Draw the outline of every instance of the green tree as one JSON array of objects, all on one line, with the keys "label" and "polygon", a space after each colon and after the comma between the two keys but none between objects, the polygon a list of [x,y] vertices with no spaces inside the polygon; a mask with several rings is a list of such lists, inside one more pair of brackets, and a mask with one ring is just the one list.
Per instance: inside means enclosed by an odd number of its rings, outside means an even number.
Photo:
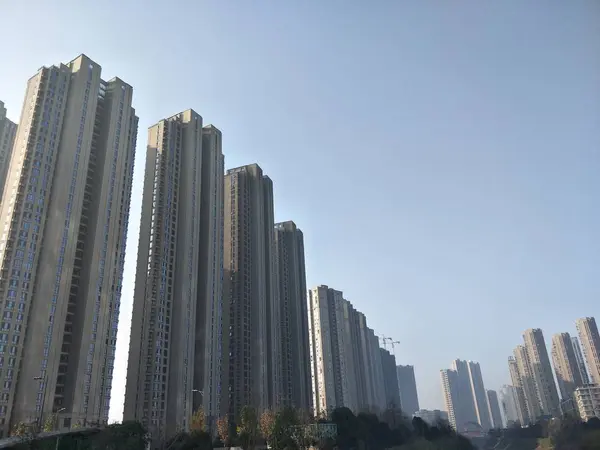
[{"label": "green tree", "polygon": [[257,438],[259,433],[259,423],[256,411],[255,409],[249,406],[242,407],[240,418],[240,424],[237,431],[240,444],[244,450],[251,450],[255,447]]}]

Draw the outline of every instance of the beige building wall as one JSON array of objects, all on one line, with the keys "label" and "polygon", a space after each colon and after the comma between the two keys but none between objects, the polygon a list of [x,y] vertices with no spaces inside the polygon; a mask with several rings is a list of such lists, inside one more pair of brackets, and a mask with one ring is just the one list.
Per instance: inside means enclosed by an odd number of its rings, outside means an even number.
[{"label": "beige building wall", "polygon": [[550,415],[553,417],[560,417],[560,411],[559,398],[553,375],[549,357],[543,334],[541,329],[529,329],[524,332],[523,337],[526,349],[533,371],[536,389],[543,415]]},{"label": "beige building wall", "polygon": [[591,317],[587,317],[576,320],[576,325],[584,355],[592,382],[596,384],[600,385],[600,336],[595,318]]},{"label": "beige building wall", "polygon": [[531,423],[531,416],[529,412],[524,390],[524,381],[520,374],[518,362],[514,357],[509,357],[508,360],[510,376],[513,386],[507,386],[514,388],[514,403],[516,418],[522,426]]},{"label": "beige building wall", "polygon": [[522,345],[518,345],[514,350],[514,355],[517,366],[529,418],[529,423],[536,423],[538,419],[542,416],[542,410],[537,391],[537,387],[531,362],[526,348]]},{"label": "beige building wall", "polygon": [[2,101],[0,101],[0,199],[1,201],[4,185],[8,170],[17,129],[17,125],[6,117],[7,111]]},{"label": "beige building wall", "polygon": [[553,364],[562,400],[573,398],[573,394],[575,389],[583,384],[572,340],[569,333],[560,333],[554,335],[552,339],[552,349],[551,351]]},{"label": "beige building wall", "polygon": [[586,421],[594,417],[600,418],[600,385],[594,384],[588,384],[576,389],[574,395],[575,402],[580,416],[582,420]]},{"label": "beige building wall", "polygon": [[[187,430],[194,409],[202,405],[208,417],[218,415],[219,367],[214,365],[220,358],[218,343],[219,323],[218,310],[220,302],[221,255],[220,226],[222,219],[222,161],[220,132],[212,127],[203,127],[202,117],[193,110],[187,110],[149,127],[142,210],[124,413],[124,420],[137,420],[147,427],[155,440],[173,436],[179,429]],[[213,354],[212,345],[216,345],[217,352]]]},{"label": "beige building wall", "polygon": [[54,411],[61,411],[56,422],[58,428],[106,422],[108,418],[120,302],[137,128],[137,118],[131,105],[133,88],[117,78],[106,82],[101,79],[101,67],[82,54],[66,65],[43,67],[29,80],[0,212],[2,235],[0,243],[0,269],[5,275],[0,283],[0,294],[3,298],[3,319],[0,354],[7,369],[3,371],[1,381],[5,389],[0,406],[0,421],[5,432],[17,422],[38,422]]}]

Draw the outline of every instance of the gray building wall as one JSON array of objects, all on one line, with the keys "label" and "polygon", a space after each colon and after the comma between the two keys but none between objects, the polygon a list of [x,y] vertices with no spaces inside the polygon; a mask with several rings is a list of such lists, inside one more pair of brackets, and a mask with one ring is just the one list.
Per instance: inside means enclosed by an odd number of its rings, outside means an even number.
[{"label": "gray building wall", "polygon": [[395,356],[385,349],[380,349],[382,365],[382,370],[384,379],[385,395],[386,408],[390,408],[395,410],[401,408],[401,403],[396,370],[396,363]]},{"label": "gray building wall", "polygon": [[580,374],[583,385],[590,384],[590,380],[583,355],[578,337],[571,337],[572,343]]},{"label": "gray building wall", "polygon": [[302,231],[291,221],[275,224],[275,249],[278,274],[278,297],[280,305],[281,361],[282,406],[289,406],[307,411],[311,410],[312,406],[309,341],[308,330],[308,307],[306,297],[306,284],[304,243]]},{"label": "gray building wall", "polygon": [[225,354],[230,356],[224,361],[223,374],[227,379],[223,383],[224,390],[222,402],[227,405],[222,411],[228,413],[231,420],[237,421],[243,406],[252,406],[259,412],[269,407],[276,406],[279,394],[280,344],[278,322],[278,303],[276,299],[276,272],[273,257],[273,190],[271,181],[257,164],[253,164],[228,170],[225,177],[224,248],[224,344]]},{"label": "gray building wall", "polygon": [[471,388],[474,401],[475,410],[478,422],[485,431],[493,427],[492,420],[490,414],[488,403],[488,399],[484,385],[480,364],[472,361],[468,361],[467,364]]},{"label": "gray building wall", "polygon": [[452,391],[457,393],[453,398],[456,421],[458,429],[463,429],[469,423],[478,423],[477,413],[475,407],[475,401],[471,384],[471,380],[467,361],[457,359],[453,361],[452,368],[456,373],[455,382],[457,387]]},{"label": "gray building wall", "polygon": [[489,409],[489,414],[491,418],[491,424],[494,429],[499,429],[504,428],[497,392],[493,390],[487,390],[487,401]]},{"label": "gray building wall", "polygon": [[413,365],[398,365],[396,368],[399,391],[400,399],[400,406],[403,413],[409,417],[411,417],[415,412],[420,410],[415,375]]},{"label": "gray building wall", "polygon": [[0,201],[1,201],[4,185],[8,171],[15,137],[17,129],[17,125],[6,117],[7,111],[2,101],[0,101]]},{"label": "gray building wall", "polygon": [[3,233],[0,249],[1,271],[9,275],[0,282],[3,310],[2,347],[8,356],[7,367],[1,378],[6,391],[0,410],[4,412],[3,431],[19,422],[36,422],[54,411],[62,411],[56,419],[59,428],[76,424],[105,423],[108,419],[121,292],[137,129],[137,118],[131,105],[132,87],[117,78],[106,82],[101,79],[101,67],[82,54],[66,65],[43,67],[29,80],[0,210]]},{"label": "gray building wall", "polygon": [[201,405],[210,419],[218,414],[219,364],[218,317],[221,300],[220,284],[221,274],[222,171],[223,163],[219,131],[212,127],[203,127],[202,117],[193,110],[187,110],[161,121],[149,128],[133,311],[124,412],[124,420],[137,420],[147,427],[154,439],[164,439],[181,429],[188,430],[194,409]]}]

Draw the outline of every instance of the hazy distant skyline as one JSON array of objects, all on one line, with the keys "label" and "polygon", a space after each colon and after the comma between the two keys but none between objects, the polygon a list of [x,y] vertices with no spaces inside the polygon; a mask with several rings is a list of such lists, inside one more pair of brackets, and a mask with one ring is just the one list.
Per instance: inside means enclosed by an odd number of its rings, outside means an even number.
[{"label": "hazy distant skyline", "polygon": [[414,365],[421,408],[443,407],[438,371],[457,358],[479,361],[487,390],[510,382],[506,360],[527,328],[542,328],[546,339],[563,330],[576,337],[574,322],[578,317],[600,316],[600,251],[598,202],[600,162],[600,4],[596,1],[411,2],[305,1],[300,2],[183,0],[174,8],[153,0],[144,4],[107,0],[100,5],[69,0],[31,2],[2,2],[2,37],[6,43],[0,61],[0,95],[12,120],[18,120],[27,82],[40,66],[66,62],[83,52],[101,65],[105,77],[118,76],[134,87],[133,103],[140,121],[117,355],[110,418],[120,418],[125,378],[147,129],[155,121],[191,107],[222,131],[226,168],[257,162],[274,181],[276,221],[293,220],[304,231],[308,288],[323,283],[341,289],[377,332],[402,342],[396,346],[397,363]]}]

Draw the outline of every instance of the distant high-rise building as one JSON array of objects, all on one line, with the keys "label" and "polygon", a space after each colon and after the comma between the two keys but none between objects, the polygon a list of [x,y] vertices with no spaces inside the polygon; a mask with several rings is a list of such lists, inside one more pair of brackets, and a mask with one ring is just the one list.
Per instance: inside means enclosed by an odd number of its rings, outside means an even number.
[{"label": "distant high-rise building", "polygon": [[311,374],[315,414],[327,414],[337,407],[345,406],[355,411],[359,408],[357,387],[352,338],[350,327],[351,321],[349,316],[350,304],[343,297],[343,293],[325,286],[319,286],[309,291],[309,338],[311,342]]},{"label": "distant high-rise building", "polygon": [[487,390],[487,397],[489,410],[489,414],[492,420],[492,427],[496,429],[500,429],[504,427],[501,413],[499,403],[497,392],[493,390]]},{"label": "distant high-rise building", "polygon": [[582,381],[583,385],[590,384],[590,381],[583,354],[581,348],[579,340],[577,337],[572,337],[572,342],[580,374]]},{"label": "distant high-rise building", "polygon": [[[518,371],[520,381],[520,385],[523,389],[523,392],[526,404],[526,408],[528,413],[528,419],[527,423],[536,423],[542,415],[542,410],[537,391],[537,388],[534,374],[531,362],[525,346],[519,344],[514,351],[514,355]],[[513,384],[517,385],[514,379],[513,380]]]},{"label": "distant high-rise building", "polygon": [[522,426],[531,423],[530,414],[528,409],[527,402],[524,391],[524,380],[521,376],[516,359],[513,357],[509,357],[508,360],[511,379],[513,386],[507,386],[513,388],[514,390],[513,394],[514,398],[515,414],[512,420],[515,422],[519,422]]},{"label": "distant high-rise building", "polygon": [[17,129],[17,125],[9,119],[6,116],[7,111],[2,101],[0,101],[0,203],[2,198],[3,190],[8,170]]},{"label": "distant high-rise building", "polygon": [[149,128],[133,311],[124,413],[124,420],[139,420],[156,439],[172,436],[180,429],[187,430],[194,410],[202,406],[209,421],[219,415],[222,287],[223,158],[220,132],[212,126],[203,127],[202,117],[193,110],[187,110],[161,121]]},{"label": "distant high-rise building", "polygon": [[552,339],[552,347],[551,354],[560,393],[563,401],[573,397],[573,393],[575,389],[583,384],[579,367],[574,349],[572,340],[569,333],[560,333],[554,335]]},{"label": "distant high-rise building", "polygon": [[292,221],[275,224],[275,257],[278,273],[278,296],[280,308],[281,358],[281,383],[282,387],[281,396],[282,405],[301,409],[307,411],[312,407],[312,392],[310,370],[310,358],[308,328],[308,312],[306,296],[306,285],[304,243],[302,232]]},{"label": "distant high-rise building", "polygon": [[399,389],[400,393],[400,406],[403,413],[409,417],[414,413],[420,409],[419,404],[414,368],[412,365],[398,365],[396,369]]},{"label": "distant high-rise building", "polygon": [[481,370],[479,363],[468,361],[467,365],[472,395],[473,397],[477,421],[484,430],[489,430],[493,425],[488,404],[488,397],[484,385]]},{"label": "distant high-rise building", "polygon": [[585,357],[591,378],[591,381],[596,384],[600,385],[600,336],[595,318],[591,317],[587,317],[576,320],[576,325],[580,341],[583,348],[583,353]]},{"label": "distant high-rise building", "polygon": [[500,395],[499,393],[501,407],[507,428],[516,423],[523,424],[523,416],[519,409],[519,402],[517,390],[517,387],[510,385],[503,385],[500,390]]},{"label": "distant high-rise building", "polygon": [[0,428],[5,433],[17,423],[44,422],[51,413],[57,413],[55,424],[58,428],[107,422],[110,402],[127,233],[138,120],[132,107],[133,88],[118,78],[107,81],[101,79],[101,67],[83,54],[67,64],[42,68],[29,80],[6,181],[0,213],[3,230],[0,245],[0,291],[3,321],[2,344],[4,367],[0,379],[4,388],[1,411],[3,416]]},{"label": "distant high-rise building", "polygon": [[223,400],[225,411],[231,420],[238,421],[243,406],[250,406],[259,411],[280,405],[281,355],[277,279],[277,272],[274,260],[274,228],[273,183],[256,163],[228,170],[225,176],[224,225],[224,354],[229,356],[223,360],[224,389],[226,393]]},{"label": "distant high-rise building", "polygon": [[[479,424],[482,428],[487,429],[491,428],[491,422],[486,394],[478,363],[464,361],[459,359],[452,361],[452,370],[443,370],[441,373],[444,398],[449,417],[450,423],[459,431],[471,428],[473,424]],[[480,404],[476,405],[477,400],[475,396],[480,394],[479,390],[483,390],[483,398]]]},{"label": "distant high-rise building", "polygon": [[397,378],[396,369],[396,363],[395,356],[391,354],[388,350],[380,348],[382,367],[382,371],[384,380],[386,408],[400,409],[401,403]]},{"label": "distant high-rise building", "polygon": [[526,349],[533,371],[536,388],[543,415],[556,417],[560,417],[560,403],[558,394],[544,338],[543,333],[541,329],[529,329],[524,332],[523,337]]},{"label": "distant high-rise building", "polygon": [[457,416],[463,427],[470,423],[479,423],[477,414],[469,370],[469,366],[467,361],[457,359],[452,362],[452,369],[457,372],[456,383],[457,381],[458,405],[458,412]]}]

